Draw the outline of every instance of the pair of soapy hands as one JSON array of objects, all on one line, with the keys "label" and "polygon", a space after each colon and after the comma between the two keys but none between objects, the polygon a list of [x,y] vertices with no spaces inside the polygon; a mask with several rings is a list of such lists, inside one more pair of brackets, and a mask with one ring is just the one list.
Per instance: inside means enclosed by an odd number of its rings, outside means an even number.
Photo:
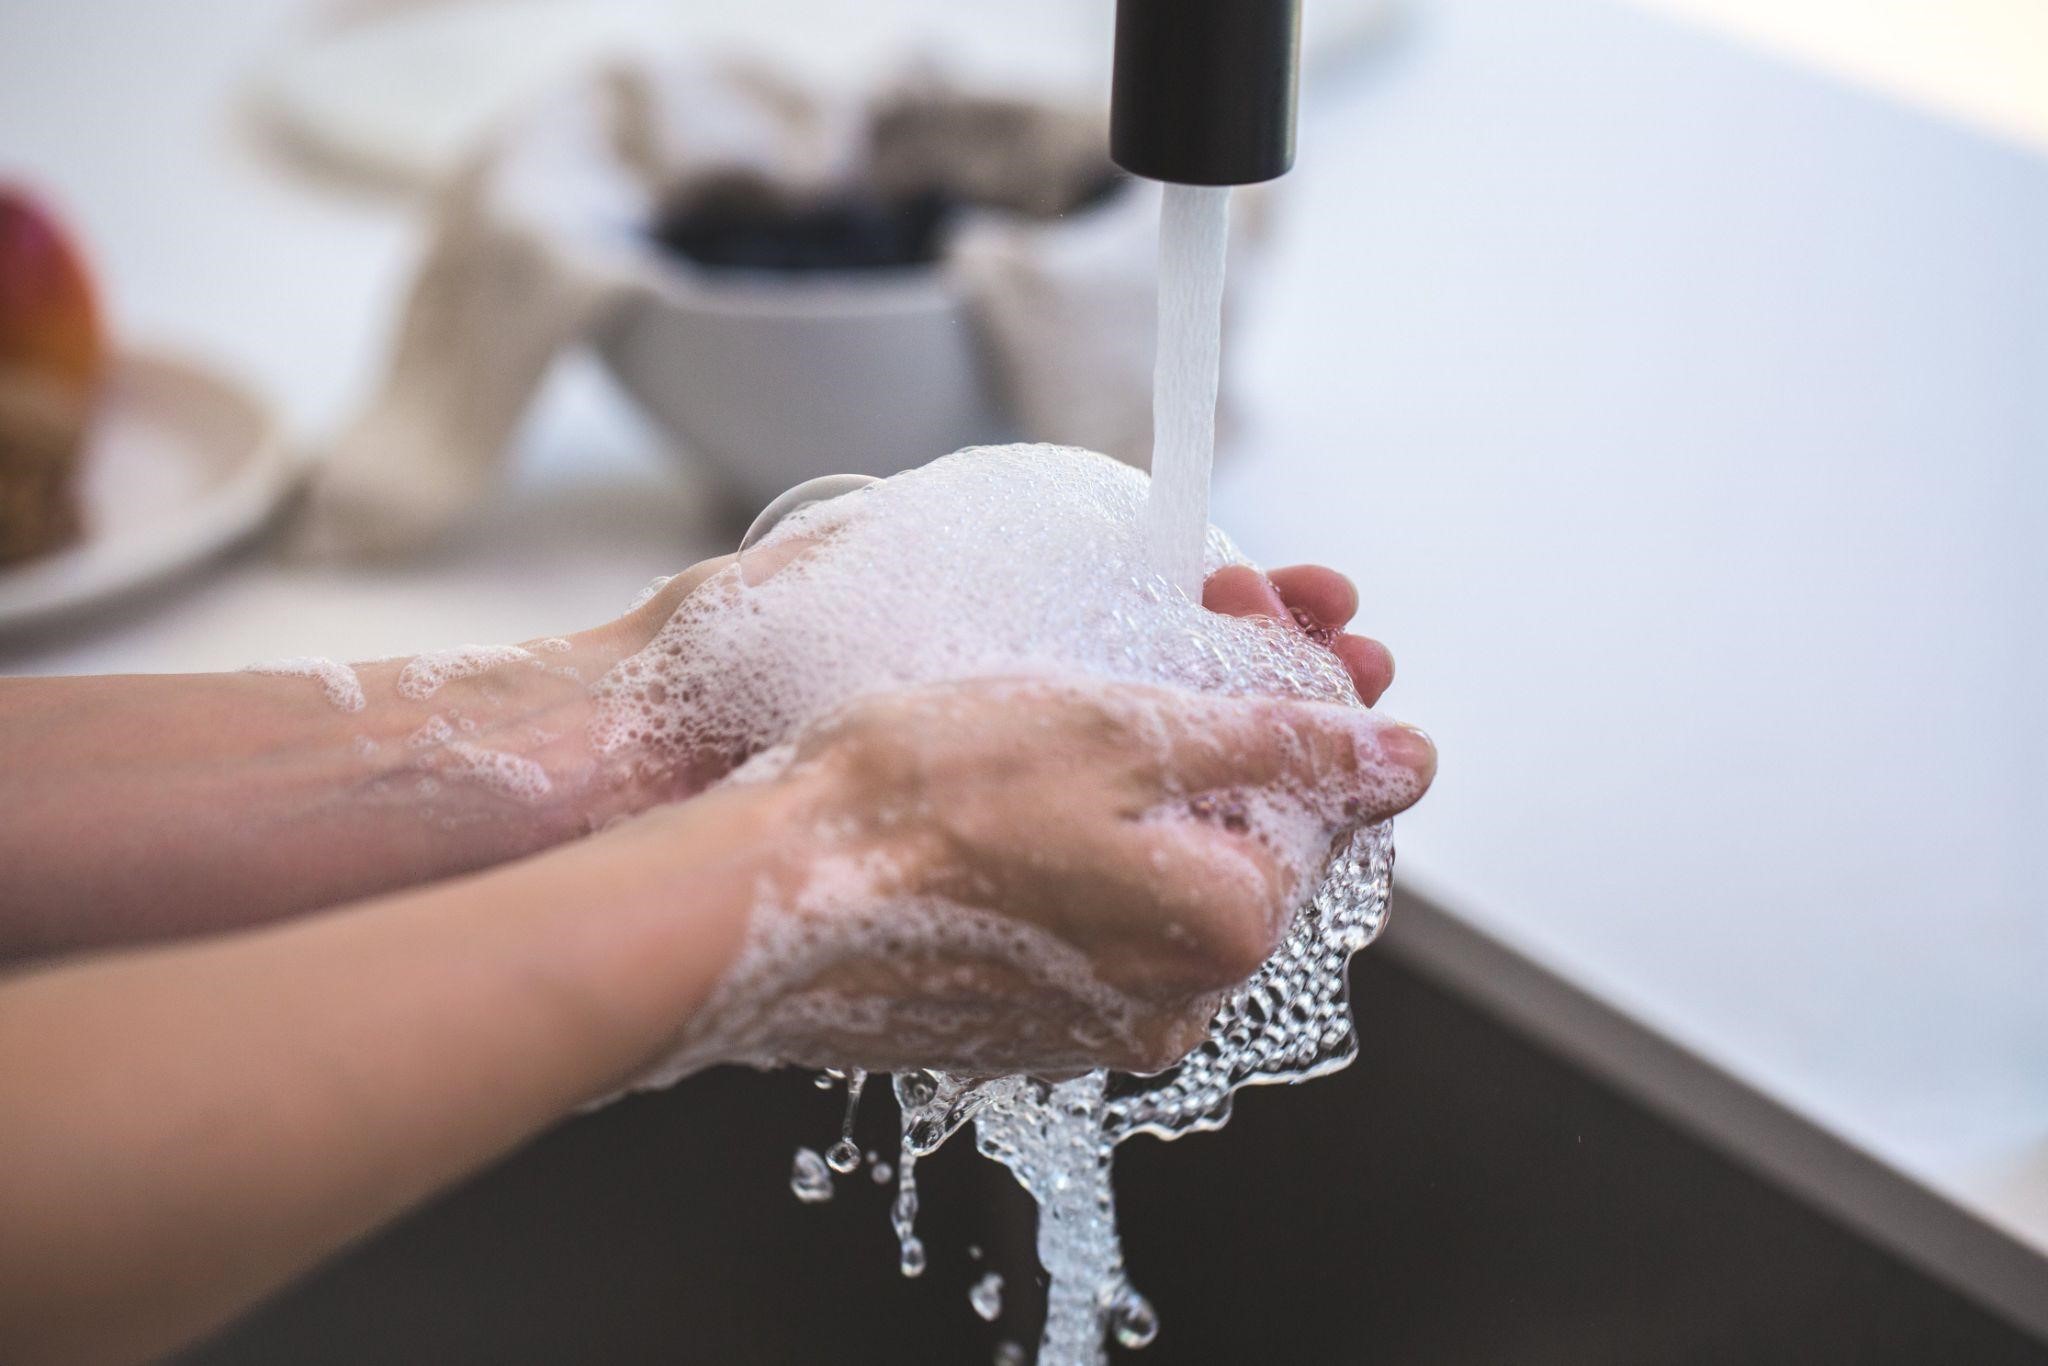
[{"label": "pair of soapy hands", "polygon": [[[772,782],[801,790],[777,812],[792,828],[762,884],[795,896],[824,860],[886,870],[872,893],[900,903],[934,902],[1023,923],[1078,951],[1092,976],[1123,1002],[1123,1020],[1106,1038],[1094,1006],[986,952],[925,947],[915,956],[859,945],[798,981],[775,982],[772,994],[871,1003],[870,1025],[850,1032],[828,1012],[771,1010],[746,1044],[706,1038],[707,1060],[781,1060],[895,1070],[916,1066],[1048,1074],[1104,1065],[1149,1072],[1172,1064],[1200,1039],[1223,992],[1248,978],[1277,946],[1302,898],[1301,867],[1319,863],[1348,832],[1413,805],[1434,777],[1436,751],[1424,733],[1349,707],[1264,699],[1200,699],[1132,685],[1073,687],[1043,681],[981,680],[867,698],[800,740],[794,765]],[[1271,617],[1309,634],[1340,659],[1364,703],[1376,704],[1393,679],[1393,658],[1380,642],[1343,631],[1359,606],[1354,585],[1332,569],[1307,565],[1267,572],[1229,565],[1207,579],[1203,603],[1221,614]],[[1319,792],[1342,818],[1295,832],[1292,841],[1229,819],[1151,820],[1163,806],[1201,811],[1203,795],[1280,788]],[[689,569],[611,628],[649,641],[689,592],[733,563],[730,556]],[[770,546],[740,570],[750,583],[780,567]]]},{"label": "pair of soapy hands", "polygon": [[[731,562],[700,565],[624,617],[411,698],[399,686],[407,661],[365,663],[358,680],[378,706],[344,713],[305,679],[246,674],[0,680],[0,868],[0,953],[46,960],[0,979],[0,1208],[0,1357],[20,1361],[152,1358],[218,1324],[288,1278],[582,1105],[623,1087],[727,1060],[1051,1076],[1102,1066],[1145,1072],[1170,1066],[1203,1036],[1221,994],[1253,972],[1278,942],[1319,859],[1348,828],[1392,814],[1420,796],[1435,767],[1429,741],[1357,707],[1230,698],[1086,681],[986,679],[866,697],[722,783],[733,757],[597,752],[589,681],[651,644],[684,598]],[[1327,570],[1232,570],[1210,578],[1207,606],[1309,631],[1345,663],[1364,700],[1377,700],[1393,671],[1383,648],[1341,632],[1357,605],[1349,584]],[[539,801],[474,778],[479,753],[534,763],[551,778]],[[797,904],[811,942],[755,947]]]}]

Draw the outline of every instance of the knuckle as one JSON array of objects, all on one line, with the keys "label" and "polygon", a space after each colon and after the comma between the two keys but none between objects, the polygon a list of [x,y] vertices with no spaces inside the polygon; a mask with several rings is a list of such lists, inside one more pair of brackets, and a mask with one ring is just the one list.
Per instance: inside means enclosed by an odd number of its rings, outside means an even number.
[{"label": "knuckle", "polygon": [[1212,1010],[1204,1009],[1176,1011],[1156,1019],[1113,1065],[1119,1070],[1145,1075],[1163,1072],[1177,1065],[1207,1037],[1208,1023]]},{"label": "knuckle", "polygon": [[1196,966],[1199,983],[1204,989],[1219,990],[1234,986],[1248,978],[1262,966],[1278,944],[1271,927],[1272,918],[1263,907],[1241,904],[1227,908],[1226,913],[1213,918],[1203,939],[1202,952]]}]

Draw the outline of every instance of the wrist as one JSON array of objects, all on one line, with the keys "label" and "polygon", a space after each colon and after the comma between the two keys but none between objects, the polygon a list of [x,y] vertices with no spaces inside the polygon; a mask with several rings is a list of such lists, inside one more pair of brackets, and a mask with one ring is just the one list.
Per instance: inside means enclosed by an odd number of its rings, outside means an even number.
[{"label": "wrist", "polygon": [[764,897],[779,900],[802,882],[806,833],[817,829],[821,794],[814,774],[793,773],[768,781],[718,787],[680,803],[658,807],[523,867],[546,870],[552,886],[531,884],[552,907],[554,961],[580,963],[580,974],[613,1014],[617,1029],[612,1068],[586,1099],[600,1098],[672,1069],[693,1070],[725,1060],[702,1046],[707,1034],[701,1013],[741,957],[755,910]]},{"label": "wrist", "polygon": [[363,775],[353,789],[376,805],[411,809],[423,830],[439,831],[453,851],[469,844],[489,845],[495,860],[531,853],[595,831],[654,805],[687,796],[701,786],[696,777],[637,747],[601,751],[592,743],[593,683],[639,645],[616,621],[592,632],[531,641],[505,651],[441,651],[360,666],[359,676],[370,705],[350,721],[348,746]]}]

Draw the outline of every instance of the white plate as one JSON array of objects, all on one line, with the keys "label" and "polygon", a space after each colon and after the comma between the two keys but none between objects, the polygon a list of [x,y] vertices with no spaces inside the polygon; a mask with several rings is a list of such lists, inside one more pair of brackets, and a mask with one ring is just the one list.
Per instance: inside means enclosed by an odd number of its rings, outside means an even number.
[{"label": "white plate", "polygon": [[[678,51],[763,54],[809,78],[830,82],[860,81],[900,65],[913,54],[932,53],[965,77],[1031,89],[1106,90],[1114,8],[1110,0],[745,0],[735,3],[677,0],[445,0],[325,34],[282,57],[258,79],[258,100],[292,138],[334,164],[381,179],[417,186],[438,183],[490,126],[534,92],[612,54]],[[1342,55],[1377,37],[1406,0],[1311,0],[1304,9],[1304,46],[1311,61]]]},{"label": "white plate", "polygon": [[67,550],[0,571],[0,633],[71,613],[153,583],[226,549],[258,528],[293,488],[302,466],[288,451],[270,411],[249,392],[193,364],[164,355],[130,352],[117,357],[88,443],[81,483],[86,523],[85,539]]}]

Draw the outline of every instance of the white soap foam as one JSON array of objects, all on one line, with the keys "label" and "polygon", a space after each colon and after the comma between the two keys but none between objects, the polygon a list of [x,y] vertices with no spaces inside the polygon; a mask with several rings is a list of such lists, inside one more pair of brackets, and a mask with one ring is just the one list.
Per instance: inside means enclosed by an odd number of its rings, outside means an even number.
[{"label": "white soap foam", "polygon": [[291,657],[247,666],[242,672],[265,675],[310,678],[320,683],[329,702],[342,712],[350,713],[362,710],[366,703],[365,693],[358,677],[350,666],[324,657]]},{"label": "white soap foam", "polygon": [[443,747],[448,759],[439,770],[444,776],[468,782],[509,798],[529,804],[539,803],[553,791],[553,784],[544,768],[534,760],[506,751],[493,750],[464,740],[452,740]]},{"label": "white soap foam", "polygon": [[414,755],[413,764],[433,776],[423,777],[417,787],[420,796],[433,796],[442,790],[441,779],[470,784],[526,804],[538,803],[553,792],[553,781],[541,763],[517,753],[492,749],[461,737],[476,730],[474,720],[459,717],[452,725],[446,714],[432,714],[406,738],[405,744]]},{"label": "white soap foam", "polygon": [[[1049,1366],[1101,1361],[1105,1336],[1142,1346],[1158,1324],[1124,1276],[1108,1189],[1114,1144],[1139,1131],[1169,1136],[1222,1123],[1236,1087],[1311,1075],[1346,1063],[1356,1050],[1344,994],[1344,963],[1380,926],[1392,849],[1384,826],[1355,832],[1357,812],[1320,783],[1298,790],[1277,784],[1172,797],[1144,816],[1162,826],[1223,827],[1264,845],[1295,880],[1297,911],[1280,950],[1249,982],[1215,1000],[1211,1037],[1167,1074],[1140,1080],[1092,1072],[1055,1086],[974,1065],[1028,1026],[1035,1057],[1084,1065],[1130,1034],[1138,1006],[1096,976],[1087,957],[1052,933],[949,901],[893,894],[886,860],[833,857],[836,831],[814,831],[819,856],[806,886],[761,888],[740,956],[656,1084],[718,1059],[894,1067],[904,1127],[896,1223],[906,1275],[924,1264],[914,1232],[914,1161],[971,1119],[981,1151],[1006,1163],[1041,1202],[1040,1259],[1052,1278],[1042,1360]],[[1211,698],[1282,698],[1350,709],[1356,752],[1328,757],[1366,775],[1347,784],[1353,800],[1375,804],[1413,795],[1413,777],[1377,752],[1380,729],[1332,654],[1292,624],[1212,614],[1161,568],[1146,530],[1146,477],[1110,459],[1074,448],[1019,446],[972,448],[795,515],[686,599],[648,647],[598,681],[591,737],[597,752],[640,767],[735,763],[734,783],[784,772],[800,745],[857,699],[959,680],[1006,680],[1019,689],[1069,688],[1096,699],[1124,735],[1168,737],[1160,702],[1105,682],[1168,689],[1177,718]],[[857,996],[816,985],[835,961],[901,964],[906,982],[943,963],[1000,962],[1031,989],[1069,1003],[1042,1019],[1010,1011],[998,1042],[976,1001],[906,1004],[886,991]],[[1207,858],[1210,878],[1258,877],[1258,867],[1212,838],[1188,839],[1185,856]],[[1202,575],[1241,558],[1213,528],[1203,542]],[[917,695],[928,709],[947,705],[940,688]],[[1280,746],[1307,742],[1282,725]]]},{"label": "white soap foam", "polygon": [[503,645],[464,645],[424,653],[410,659],[400,673],[397,683],[398,694],[409,700],[423,701],[432,697],[440,688],[453,681],[476,676],[510,663],[539,662],[533,653],[519,646]]},{"label": "white soap foam", "polygon": [[[1019,445],[972,448],[791,516],[736,564],[707,580],[682,604],[647,648],[614,668],[592,687],[599,707],[591,736],[601,752],[650,751],[678,764],[707,755],[735,759],[784,743],[855,698],[943,680],[1049,675],[1153,685],[1223,696],[1277,696],[1355,705],[1357,697],[1339,661],[1299,632],[1263,618],[1221,618],[1154,571],[1138,521],[1147,486],[1144,475],[1107,457],[1071,448]],[[812,547],[780,572],[749,586],[748,567],[807,541]],[[1241,560],[1226,538],[1212,530],[1203,557],[1206,572]]]},{"label": "white soap foam", "polygon": [[406,742],[409,748],[417,750],[436,748],[447,744],[455,738],[456,731],[443,715],[433,714],[409,735]]},{"label": "white soap foam", "polygon": [[640,590],[628,605],[628,612],[636,610],[647,603],[669,583],[674,579],[675,575],[663,575],[656,577]]}]

